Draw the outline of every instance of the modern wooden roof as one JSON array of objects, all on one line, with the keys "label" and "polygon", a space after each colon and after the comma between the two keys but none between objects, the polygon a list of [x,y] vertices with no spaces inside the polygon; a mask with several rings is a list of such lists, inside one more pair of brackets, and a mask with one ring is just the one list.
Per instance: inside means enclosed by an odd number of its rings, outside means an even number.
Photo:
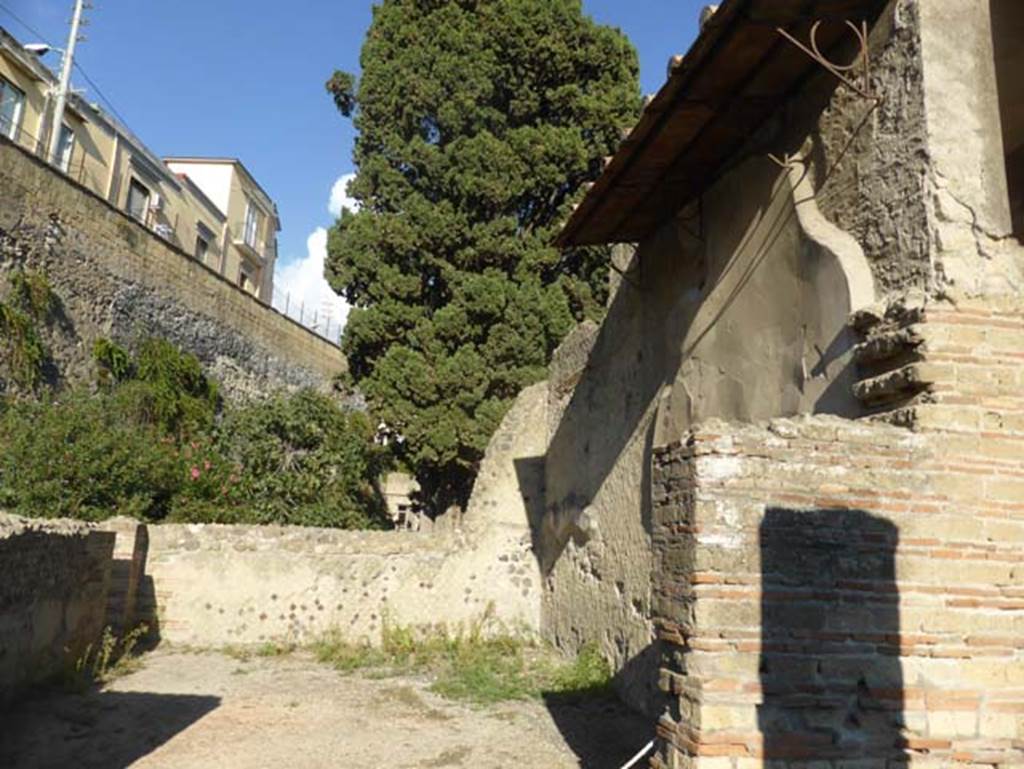
[{"label": "modern wooden roof", "polygon": [[647,107],[638,122],[555,240],[562,247],[641,241],[707,189],[731,157],[786,99],[801,88],[809,77],[821,71],[821,66],[778,33],[781,27],[800,41],[808,41],[813,23],[823,21],[816,39],[823,54],[839,58],[837,49],[854,39],[845,22],[872,22],[888,0],[725,0],[706,24],[694,44]]}]

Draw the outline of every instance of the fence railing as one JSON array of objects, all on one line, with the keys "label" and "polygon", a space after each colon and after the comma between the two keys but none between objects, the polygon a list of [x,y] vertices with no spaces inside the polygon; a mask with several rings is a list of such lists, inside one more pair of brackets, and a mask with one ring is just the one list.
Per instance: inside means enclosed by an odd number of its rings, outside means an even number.
[{"label": "fence railing", "polygon": [[271,305],[283,314],[299,323],[328,341],[339,345],[343,326],[342,320],[327,308],[308,306],[302,297],[298,297],[274,287]]},{"label": "fence railing", "polygon": [[[88,153],[76,139],[64,164],[57,163],[54,168],[98,195],[106,197],[109,175],[109,166],[104,160]],[[42,160],[47,162],[48,141],[43,137],[39,137],[19,126],[11,133],[10,126],[6,126],[3,135],[19,146]]]},{"label": "fence railing", "polygon": [[[303,299],[275,287],[271,303],[272,307],[324,339],[339,345],[343,324],[339,317],[325,308],[308,306]],[[107,198],[109,179],[109,168],[106,162],[88,153],[76,141],[65,168],[58,165],[53,168],[103,198]],[[173,221],[165,222],[151,215],[142,224],[167,242],[190,253],[194,250],[195,230],[190,226],[183,226],[176,216]],[[12,140],[15,144],[41,160],[47,161],[47,141],[19,127],[12,135],[9,130],[3,132],[4,137]],[[210,260],[219,262],[221,255],[217,248]],[[231,239],[242,236],[242,232],[231,231]],[[217,270],[213,264],[206,264],[212,269]],[[211,243],[211,249],[219,244]]]}]

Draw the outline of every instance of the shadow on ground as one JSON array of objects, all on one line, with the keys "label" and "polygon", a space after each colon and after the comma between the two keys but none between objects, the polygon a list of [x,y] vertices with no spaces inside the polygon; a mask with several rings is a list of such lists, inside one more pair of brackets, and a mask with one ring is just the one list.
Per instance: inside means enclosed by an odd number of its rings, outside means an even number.
[{"label": "shadow on ground", "polygon": [[619,769],[653,738],[652,721],[629,709],[612,694],[605,691],[564,693],[548,693],[544,695],[544,703],[565,742],[577,757],[581,769]]},{"label": "shadow on ground", "polygon": [[92,691],[73,695],[61,693],[41,694],[33,699],[19,703],[6,713],[0,713],[0,767],[7,769],[64,769],[71,766],[86,769],[124,769],[200,720],[220,705],[220,697],[136,692]]}]

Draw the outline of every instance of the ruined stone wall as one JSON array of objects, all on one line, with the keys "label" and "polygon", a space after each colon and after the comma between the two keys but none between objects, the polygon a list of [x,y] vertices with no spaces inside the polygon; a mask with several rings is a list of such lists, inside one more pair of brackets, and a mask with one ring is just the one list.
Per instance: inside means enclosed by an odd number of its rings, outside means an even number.
[{"label": "ruined stone wall", "polygon": [[[706,422],[685,441],[656,451],[654,472],[655,607],[661,637],[661,682],[669,707],[659,723],[661,746],[655,767],[949,766],[955,763],[1003,767],[1024,764],[1024,388],[1024,305],[1010,301],[929,305],[918,310],[912,325],[922,385],[911,404],[881,414],[915,429],[817,416],[752,425]],[[877,336],[864,344],[880,347]]]},{"label": "ruined stone wall", "polygon": [[308,386],[325,389],[346,364],[339,349],[241,290],[82,187],[54,171],[7,140],[0,138],[0,284],[13,269],[29,269],[44,273],[63,304],[64,316],[46,335],[58,369],[71,383],[91,381],[90,349],[97,337],[111,338],[130,347],[143,336],[163,337],[196,354],[231,397],[263,394],[276,389]]},{"label": "ruined stone wall", "polygon": [[[458,526],[439,524],[433,532],[367,532],[295,527],[160,524],[144,527],[121,519],[104,525],[118,534],[118,553],[133,554],[134,568],[123,568],[116,595],[136,595],[129,625],[144,620],[163,641],[209,647],[270,641],[309,642],[332,630],[354,641],[380,642],[383,620],[402,626],[442,625],[467,627],[488,617],[512,632],[538,633],[540,622],[540,581],[532,547],[528,501],[542,479],[533,478],[519,460],[541,453],[546,391],[535,386],[522,393],[496,433],[467,510]],[[124,616],[122,605],[112,601],[113,615]]]},{"label": "ruined stone wall", "polygon": [[94,644],[102,632],[114,537],[86,524],[68,521],[38,521],[0,514],[0,705],[6,705],[22,688],[57,674],[73,665],[90,644]]}]

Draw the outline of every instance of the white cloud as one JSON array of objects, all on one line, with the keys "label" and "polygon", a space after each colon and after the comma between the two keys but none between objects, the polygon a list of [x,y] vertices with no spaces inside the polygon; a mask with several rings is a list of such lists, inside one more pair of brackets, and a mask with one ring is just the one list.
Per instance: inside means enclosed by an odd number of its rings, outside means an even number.
[{"label": "white cloud", "polygon": [[356,174],[351,173],[343,175],[336,180],[331,190],[328,206],[328,212],[332,214],[335,218],[340,217],[342,210],[347,208],[352,211],[358,211],[359,207],[358,201],[348,195],[347,188],[349,183],[355,178]]},{"label": "white cloud", "polygon": [[319,227],[307,237],[307,256],[278,267],[275,276],[274,307],[337,341],[337,336],[347,320],[349,305],[331,289],[324,276],[324,268],[327,251],[327,229]]},{"label": "white cloud", "polygon": [[[336,341],[348,317],[349,305],[331,289],[324,276],[328,232],[325,227],[318,227],[307,237],[307,252],[304,257],[280,262],[276,268],[274,282],[274,307]],[[343,208],[358,210],[358,202],[347,195],[347,185],[355,176],[354,172],[340,176],[333,185],[330,193],[327,209],[335,218],[339,217]]]}]

